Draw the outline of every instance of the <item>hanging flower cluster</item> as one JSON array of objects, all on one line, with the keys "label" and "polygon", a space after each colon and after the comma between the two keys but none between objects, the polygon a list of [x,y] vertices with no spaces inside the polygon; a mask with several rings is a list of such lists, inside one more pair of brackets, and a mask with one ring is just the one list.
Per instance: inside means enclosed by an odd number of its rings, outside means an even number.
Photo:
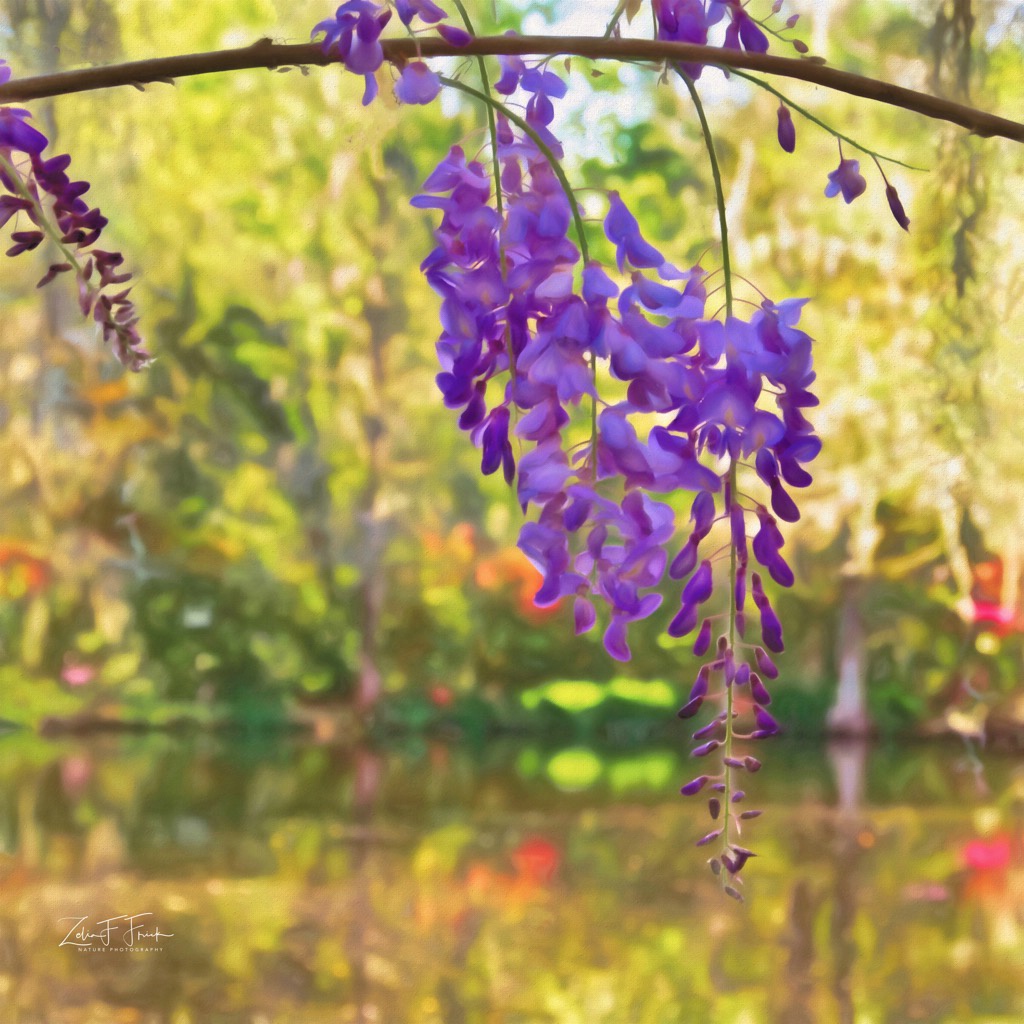
[{"label": "hanging flower cluster", "polygon": [[[532,66],[518,56],[504,56],[494,89],[504,101],[479,93],[495,110],[493,170],[455,146],[428,177],[413,206],[440,212],[435,247],[420,267],[441,299],[438,388],[481,453],[482,473],[502,471],[527,515],[518,544],[544,576],[534,602],[543,607],[571,598],[577,633],[588,632],[604,617],[603,644],[611,658],[629,660],[628,626],[658,611],[666,576],[678,584],[679,607],[665,627],[672,638],[696,632],[694,654],[704,660],[680,718],[694,718],[708,700],[721,709],[693,734],[696,758],[719,752],[722,770],[697,777],[681,789],[686,796],[710,787],[709,811],[719,825],[697,845],[721,839],[722,851],[709,862],[734,897],[750,851],[738,845],[741,823],[761,813],[744,809],[734,773],[757,771],[761,763],[738,746],[779,732],[766,683],[779,675],[770,653],[783,651],[782,630],[752,559],[780,587],[794,583],[777,520],[794,521],[800,516],[790,491],[811,483],[805,468],[821,447],[802,411],[814,404],[810,338],[797,326],[804,301],[764,302],[749,319],[706,314],[710,275],[700,265],[681,271],[647,240],[618,192],[609,192],[603,233],[615,252],[614,269],[590,258],[578,203],[561,170],[562,147],[550,128],[568,84],[544,62]],[[365,104],[377,94],[373,74],[384,60],[378,39],[391,11],[365,0],[352,0],[314,30],[349,70],[366,75]],[[706,43],[708,27],[727,18],[726,45],[764,52],[768,39],[739,3],[653,0],[660,37]],[[394,90],[399,99],[421,103],[433,98],[443,81],[420,62],[404,66]],[[673,508],[656,496],[695,491],[686,540],[678,539]],[[433,5],[398,5],[402,21],[440,22],[444,13]],[[765,488],[765,504],[738,489],[740,466]],[[781,107],[779,132],[785,149],[796,145],[789,109]],[[745,642],[750,605],[758,621],[759,643]],[[708,540],[718,523],[728,526],[716,551]],[[606,376],[615,399],[605,398],[598,384]],[[580,438],[581,421],[589,419],[589,437]],[[724,607],[708,610],[717,593]]]},{"label": "hanging flower cluster", "polygon": [[[666,586],[677,586],[678,605],[664,627],[674,639],[694,634],[693,653],[702,662],[679,718],[694,719],[709,703],[716,711],[693,733],[693,756],[720,762],[682,787],[684,796],[706,791],[714,827],[697,845],[720,844],[709,862],[728,894],[740,899],[740,873],[753,853],[738,843],[744,823],[762,812],[746,809],[738,778],[761,767],[744,745],[779,733],[768,686],[779,674],[772,656],[783,651],[782,629],[761,574],[783,588],[794,582],[778,523],[800,518],[792,492],[812,482],[805,468],[821,447],[803,411],[814,405],[811,338],[797,327],[805,300],[763,301],[747,320],[733,314],[728,283],[726,310],[707,315],[713,275],[699,265],[681,271],[648,241],[619,193],[609,192],[603,234],[615,254],[613,267],[590,258],[579,205],[561,169],[562,147],[552,130],[556,106],[568,84],[545,63],[503,55],[493,96],[441,78],[420,61],[402,66],[394,91],[402,102],[430,102],[445,83],[481,97],[494,111],[491,168],[455,146],[430,174],[412,205],[440,212],[435,246],[420,268],[441,299],[438,388],[481,453],[481,469],[513,483],[526,516],[518,544],[544,576],[534,602],[543,607],[571,598],[577,634],[590,631],[603,619],[603,646],[614,659],[629,660],[628,627],[660,610]],[[658,38],[704,44],[715,24],[724,24],[724,46],[765,53],[770,33],[806,53],[806,46],[781,32],[754,20],[738,0],[651,0]],[[384,61],[379,37],[392,11],[367,0],[351,0],[313,31],[349,70],[366,76],[365,104],[377,94],[374,74]],[[848,202],[865,189],[856,160],[842,163],[829,177],[828,195],[841,193]],[[395,4],[401,21],[435,27],[446,15],[432,0]],[[684,537],[679,537],[673,507],[659,497],[681,491],[694,493]],[[778,142],[790,153],[797,142],[790,109],[784,102],[778,110]],[[703,68],[679,66],[693,80]]]},{"label": "hanging flower cluster", "polygon": [[[71,180],[66,172],[72,159],[67,154],[46,158],[42,155],[50,140],[31,124],[28,110],[0,106],[0,183],[5,193],[0,195],[0,226],[23,215],[32,227],[15,227],[6,255],[13,256],[36,249],[48,234],[63,258],[50,266],[38,286],[43,286],[61,274],[70,273],[77,279],[79,304],[83,316],[91,316],[101,328],[104,341],[111,344],[118,359],[132,370],[139,371],[151,362],[137,329],[138,318],[127,288],[122,287],[132,276],[122,271],[123,255],[94,247],[108,221],[97,208],[91,208],[81,197],[91,188],[88,182]],[[0,59],[0,85],[11,78],[11,69]]]}]

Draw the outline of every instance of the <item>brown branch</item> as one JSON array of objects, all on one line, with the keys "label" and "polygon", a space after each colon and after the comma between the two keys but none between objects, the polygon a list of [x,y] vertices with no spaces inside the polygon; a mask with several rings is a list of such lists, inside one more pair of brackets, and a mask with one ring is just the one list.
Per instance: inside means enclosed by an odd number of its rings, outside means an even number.
[{"label": "brown branch", "polygon": [[[839,70],[813,61],[687,44],[647,40],[546,36],[479,37],[463,48],[456,47],[440,38],[394,39],[383,42],[386,59],[399,63],[415,58],[418,50],[426,57],[514,54],[521,55],[561,55],[625,61],[682,62],[736,68],[802,80],[836,91],[884,103],[958,125],[978,135],[1002,137],[1024,143],[1024,125],[972,107],[885,82]],[[0,87],[0,104],[125,85],[137,85],[223,71],[305,65],[330,65],[337,60],[324,54],[319,44],[284,45],[262,40],[249,47],[147,60],[14,80]]]}]

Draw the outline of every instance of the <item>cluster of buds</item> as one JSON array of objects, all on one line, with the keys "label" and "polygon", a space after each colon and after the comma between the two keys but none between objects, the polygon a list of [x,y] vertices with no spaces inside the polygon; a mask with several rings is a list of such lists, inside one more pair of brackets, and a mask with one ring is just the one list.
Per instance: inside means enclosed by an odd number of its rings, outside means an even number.
[{"label": "cluster of buds", "polygon": [[[13,218],[25,217],[33,226],[12,231],[8,257],[37,249],[48,235],[61,254],[38,283],[41,288],[62,274],[72,274],[77,280],[79,305],[83,316],[92,317],[99,327],[104,341],[111,345],[119,361],[136,372],[151,362],[137,328],[138,318],[127,288],[122,287],[132,276],[121,269],[125,258],[119,253],[95,248],[107,221],[98,208],[91,207],[82,197],[90,188],[89,182],[72,180],[67,173],[71,160],[68,154],[43,158],[49,139],[29,123],[30,113],[21,108],[0,107],[0,183],[7,194],[0,194],[0,227]],[[5,62],[0,60],[0,85],[10,79],[11,71]]]}]

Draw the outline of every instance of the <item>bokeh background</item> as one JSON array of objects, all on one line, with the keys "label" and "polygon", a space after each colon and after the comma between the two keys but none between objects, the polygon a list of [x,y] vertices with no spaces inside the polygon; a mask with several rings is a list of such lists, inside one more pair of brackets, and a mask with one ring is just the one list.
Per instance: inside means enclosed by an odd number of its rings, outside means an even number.
[{"label": "bokeh background", "polygon": [[[631,664],[610,663],[597,636],[572,638],[572,608],[534,609],[538,575],[515,548],[520,510],[443,408],[433,382],[437,303],[417,267],[431,244],[431,217],[407,202],[451,144],[484,145],[482,114],[456,99],[408,112],[389,98],[363,110],[357,78],[318,68],[242,72],[32,103],[33,113],[111,221],[106,246],[126,251],[155,364],[139,376],[123,373],[59,283],[36,291],[48,254],[23,255],[0,268],[0,703],[0,1015],[5,1022],[422,1021],[1010,1022],[1024,1017],[1024,775],[1017,761],[1024,719],[1024,471],[1018,418],[1024,397],[1024,148],[788,81],[781,90],[860,143],[927,171],[885,165],[912,219],[908,236],[891,220],[878,171],[862,162],[870,190],[851,207],[821,195],[839,155],[832,137],[797,117],[797,154],[777,148],[773,97],[711,71],[701,78],[725,171],[734,265],[771,297],[811,296],[804,320],[815,339],[823,451],[787,542],[798,584],[775,597],[788,637],[776,702],[788,735],[766,751],[747,907],[724,906],[696,849],[703,810],[675,796],[688,774],[686,732],[673,713],[694,669],[657,617],[633,627]],[[560,134],[589,215],[592,244],[604,256],[601,189],[619,189],[671,261],[690,265],[714,243],[715,207],[698,126],[685,97],[645,69],[574,61]],[[801,36],[832,64],[1020,117],[1024,8],[1018,2],[835,0],[802,6]],[[0,50],[18,75],[247,44],[263,37],[298,43],[333,6],[302,0],[0,0]],[[126,913],[143,900],[176,932],[162,953],[97,959],[58,946],[63,914]],[[470,2],[479,31],[601,32],[613,2]]]}]

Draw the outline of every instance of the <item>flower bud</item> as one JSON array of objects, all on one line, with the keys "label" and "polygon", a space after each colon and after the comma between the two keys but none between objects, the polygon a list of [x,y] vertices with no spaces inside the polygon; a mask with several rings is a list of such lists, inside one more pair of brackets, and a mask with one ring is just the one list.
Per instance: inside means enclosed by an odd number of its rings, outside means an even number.
[{"label": "flower bud", "polygon": [[691,753],[691,757],[702,757],[707,755],[717,749],[722,743],[718,740],[712,740],[695,748]]},{"label": "flower bud", "polygon": [[709,777],[706,775],[700,775],[682,787],[680,791],[682,795],[689,796],[694,795],[700,791],[708,781]]},{"label": "flower bud", "polygon": [[796,143],[796,133],[790,110],[784,104],[780,104],[778,111],[778,125],[777,132],[779,145],[785,152],[790,153],[794,152]]},{"label": "flower bud", "polygon": [[698,657],[702,657],[709,649],[711,637],[711,620],[705,619],[702,624],[694,643],[693,654]]}]

